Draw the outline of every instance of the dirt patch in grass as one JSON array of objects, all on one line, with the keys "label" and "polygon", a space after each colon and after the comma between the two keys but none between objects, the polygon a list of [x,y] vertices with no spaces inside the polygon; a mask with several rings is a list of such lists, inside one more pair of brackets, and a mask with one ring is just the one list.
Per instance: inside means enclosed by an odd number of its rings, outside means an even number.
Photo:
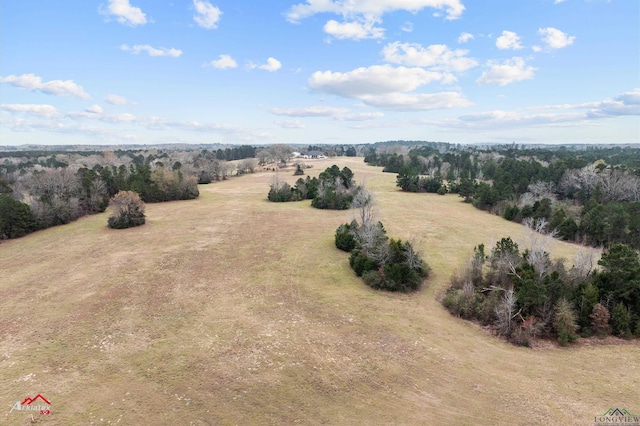
[{"label": "dirt patch in grass", "polygon": [[[518,348],[499,340],[478,327],[450,316],[437,301],[437,295],[447,287],[450,276],[463,265],[475,244],[491,245],[505,235],[524,242],[523,227],[477,210],[453,195],[407,194],[396,190],[395,176],[363,164],[360,157],[308,161],[312,177],[334,163],[352,168],[356,179],[375,191],[380,217],[390,236],[413,240],[433,270],[422,291],[409,295],[379,293],[368,288],[348,268],[348,255],[334,248],[333,237],[337,225],[352,219],[351,213],[311,209],[310,202],[270,203],[265,200],[274,172],[263,172],[200,187],[198,200],[147,205],[148,222],[142,227],[126,230],[107,230],[105,213],[0,244],[0,405],[1,424],[30,424],[28,414],[8,411],[15,402],[40,393],[51,401],[52,416],[40,418],[41,424],[225,424],[587,424],[609,407],[624,407],[633,413],[640,412],[640,346],[637,341],[608,345],[592,339],[570,347]],[[571,260],[578,247],[556,241],[550,251]],[[279,178],[293,184],[298,177],[279,173]]]}]

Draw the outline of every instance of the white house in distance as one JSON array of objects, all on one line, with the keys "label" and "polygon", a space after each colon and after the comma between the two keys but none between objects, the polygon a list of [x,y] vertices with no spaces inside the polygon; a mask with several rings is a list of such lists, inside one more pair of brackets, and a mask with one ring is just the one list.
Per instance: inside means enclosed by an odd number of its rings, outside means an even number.
[{"label": "white house in distance", "polygon": [[323,152],[319,151],[309,151],[308,153],[303,155],[303,158],[308,159],[319,159],[326,158],[326,157]]}]

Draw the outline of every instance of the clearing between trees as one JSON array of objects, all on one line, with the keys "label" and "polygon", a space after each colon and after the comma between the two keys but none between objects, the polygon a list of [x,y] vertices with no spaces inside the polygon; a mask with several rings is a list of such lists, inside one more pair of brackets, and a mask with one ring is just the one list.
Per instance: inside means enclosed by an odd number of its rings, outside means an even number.
[{"label": "clearing between trees", "polygon": [[[52,414],[39,418],[43,424],[273,424],[587,424],[613,406],[640,413],[640,346],[637,341],[591,339],[565,349],[550,341],[545,347],[523,348],[501,341],[477,326],[450,315],[439,302],[453,273],[463,267],[474,247],[483,242],[488,248],[507,235],[520,244],[526,233],[523,226],[475,209],[456,195],[402,193],[396,186],[396,176],[364,164],[361,158],[340,158],[310,161],[305,175],[315,176],[333,163],[353,170],[355,181],[374,192],[380,220],[390,235],[412,243],[431,267],[428,284],[415,294],[387,293],[371,289],[349,268],[348,257],[334,246],[335,228],[353,218],[353,212],[313,209],[309,200],[292,203],[271,203],[265,199],[275,172],[261,172],[200,187],[199,199],[146,205],[146,224],[121,231],[106,228],[108,213],[97,214],[0,244],[0,403],[0,424],[29,424],[29,414],[8,410],[19,400],[40,394],[50,401]],[[549,251],[571,262],[579,247],[554,240]],[[293,185],[298,177],[280,172],[279,179]]]}]

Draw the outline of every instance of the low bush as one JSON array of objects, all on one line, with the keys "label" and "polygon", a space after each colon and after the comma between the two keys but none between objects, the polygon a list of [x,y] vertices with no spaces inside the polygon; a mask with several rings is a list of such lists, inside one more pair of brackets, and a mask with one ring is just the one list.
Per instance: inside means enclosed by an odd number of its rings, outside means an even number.
[{"label": "low bush", "polygon": [[119,191],[111,200],[110,207],[114,213],[108,218],[108,227],[116,229],[123,229],[143,225],[145,222],[145,208],[144,204],[137,193],[130,191]]}]

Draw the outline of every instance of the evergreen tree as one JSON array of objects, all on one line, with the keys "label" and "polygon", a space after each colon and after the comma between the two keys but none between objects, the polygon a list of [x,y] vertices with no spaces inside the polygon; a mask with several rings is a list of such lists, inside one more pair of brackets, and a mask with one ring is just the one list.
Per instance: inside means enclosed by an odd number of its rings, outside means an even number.
[{"label": "evergreen tree", "polygon": [[9,238],[17,238],[37,230],[37,224],[36,219],[28,205],[21,202],[6,194],[0,194],[0,239]]}]

